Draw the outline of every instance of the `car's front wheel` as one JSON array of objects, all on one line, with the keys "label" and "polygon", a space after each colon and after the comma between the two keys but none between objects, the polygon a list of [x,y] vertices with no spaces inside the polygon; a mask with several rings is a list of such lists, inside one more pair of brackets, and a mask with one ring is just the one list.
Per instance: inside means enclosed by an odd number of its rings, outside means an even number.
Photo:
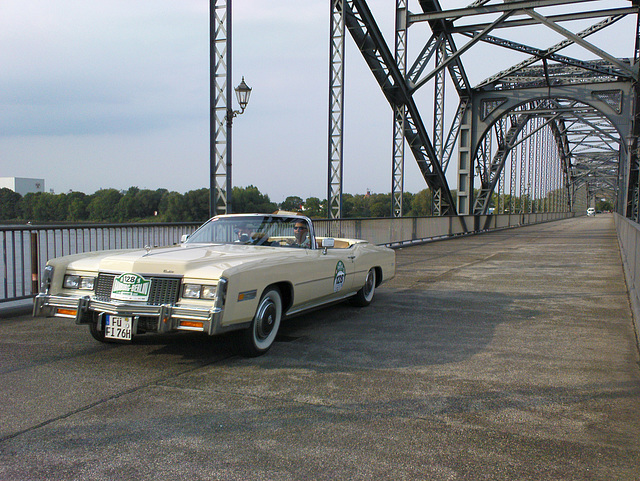
[{"label": "car's front wheel", "polygon": [[268,351],[275,339],[280,325],[282,314],[282,299],[279,290],[274,287],[266,291],[262,296],[250,327],[244,330],[239,333],[239,346],[243,354],[250,357],[253,357],[261,355]]},{"label": "car's front wheel", "polygon": [[103,343],[107,343],[111,342],[111,341],[105,338],[105,334],[104,329],[100,330],[98,328],[97,323],[97,319],[94,319],[89,325],[89,330],[92,337],[96,340]]},{"label": "car's front wheel", "polygon": [[364,285],[356,294],[352,299],[352,304],[360,307],[364,307],[369,305],[372,301],[375,293],[376,283],[376,273],[375,268],[371,268],[368,272],[365,281]]}]

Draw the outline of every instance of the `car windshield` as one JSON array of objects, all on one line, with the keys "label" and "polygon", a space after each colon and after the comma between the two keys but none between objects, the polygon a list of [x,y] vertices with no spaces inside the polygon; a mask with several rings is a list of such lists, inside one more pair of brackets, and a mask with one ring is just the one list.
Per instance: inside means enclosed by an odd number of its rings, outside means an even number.
[{"label": "car windshield", "polygon": [[309,222],[305,217],[293,217],[262,215],[234,215],[230,216],[222,216],[213,218],[202,226],[187,239],[186,244],[206,243],[227,244],[242,244],[279,247],[314,248]]}]

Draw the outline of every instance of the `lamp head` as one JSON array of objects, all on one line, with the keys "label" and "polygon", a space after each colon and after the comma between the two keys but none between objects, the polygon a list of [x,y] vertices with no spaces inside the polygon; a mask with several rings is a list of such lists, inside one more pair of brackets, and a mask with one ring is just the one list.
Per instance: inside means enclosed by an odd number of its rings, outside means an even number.
[{"label": "lamp head", "polygon": [[235,89],[236,94],[238,102],[243,112],[246,107],[249,101],[250,95],[252,90],[245,82],[244,77],[242,77],[242,81]]}]

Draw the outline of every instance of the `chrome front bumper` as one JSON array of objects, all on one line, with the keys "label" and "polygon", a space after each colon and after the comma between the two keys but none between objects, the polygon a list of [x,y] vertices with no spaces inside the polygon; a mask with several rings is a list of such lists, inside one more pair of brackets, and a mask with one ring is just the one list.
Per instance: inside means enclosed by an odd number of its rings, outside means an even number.
[{"label": "chrome front bumper", "polygon": [[100,320],[104,314],[133,318],[135,327],[141,317],[157,319],[157,333],[164,333],[181,330],[205,332],[212,335],[227,331],[221,325],[223,307],[210,307],[163,305],[159,306],[115,301],[102,301],[85,297],[59,296],[40,293],[35,297],[33,313],[34,317],[55,317],[74,318],[77,324],[90,324],[90,316],[85,316],[90,310],[98,313]]}]

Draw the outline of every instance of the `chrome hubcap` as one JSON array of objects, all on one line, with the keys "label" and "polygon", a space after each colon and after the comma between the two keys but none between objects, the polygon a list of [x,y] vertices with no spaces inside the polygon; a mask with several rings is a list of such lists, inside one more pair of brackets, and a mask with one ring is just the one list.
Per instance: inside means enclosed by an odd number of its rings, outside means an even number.
[{"label": "chrome hubcap", "polygon": [[270,334],[274,328],[276,316],[276,308],[273,302],[269,300],[265,300],[261,306],[256,325],[256,336],[260,339],[266,339]]}]

